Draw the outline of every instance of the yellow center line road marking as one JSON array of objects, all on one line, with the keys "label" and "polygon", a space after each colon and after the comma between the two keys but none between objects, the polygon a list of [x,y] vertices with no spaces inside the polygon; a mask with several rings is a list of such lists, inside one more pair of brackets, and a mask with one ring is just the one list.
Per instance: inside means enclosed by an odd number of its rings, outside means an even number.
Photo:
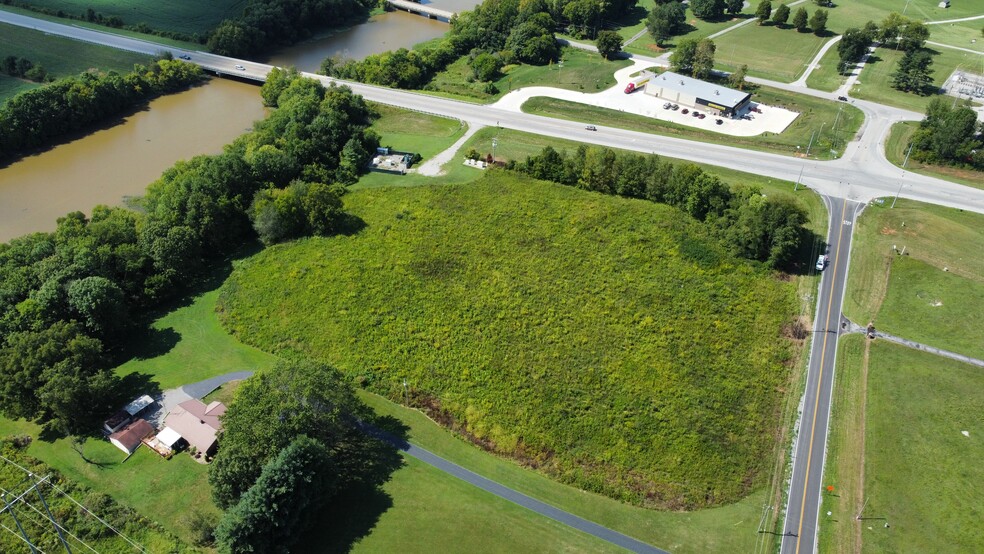
[{"label": "yellow center line road marking", "polygon": [[[800,512],[800,520],[796,540],[796,553],[799,554],[800,549],[806,499],[808,489],[814,439],[816,427],[816,421],[821,389],[827,340],[829,333],[824,332],[820,363],[814,407],[812,419],[810,440],[808,446],[807,466],[804,475],[804,481]],[[842,204],[841,224],[838,238],[837,249],[834,254],[833,269],[831,280],[830,294],[828,296],[828,306],[825,325],[829,331],[830,315],[834,301],[832,292],[836,284],[837,270],[837,262],[841,246],[844,227],[843,223],[846,212],[847,199]]]}]

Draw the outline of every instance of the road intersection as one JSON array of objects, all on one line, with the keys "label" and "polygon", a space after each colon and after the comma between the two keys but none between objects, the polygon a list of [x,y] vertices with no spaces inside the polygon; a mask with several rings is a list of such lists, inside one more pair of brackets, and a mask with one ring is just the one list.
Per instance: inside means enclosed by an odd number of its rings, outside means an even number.
[{"label": "road intersection", "polygon": [[[412,92],[341,81],[313,74],[305,74],[326,84],[336,82],[348,86],[368,100],[466,121],[471,126],[494,126],[626,150],[650,153],[742,170],[786,181],[798,181],[821,193],[831,214],[827,243],[832,261],[821,280],[818,308],[797,437],[793,449],[793,466],[781,551],[798,554],[814,551],[837,342],[840,331],[842,303],[846,285],[853,224],[866,203],[874,198],[894,195],[935,204],[984,213],[984,191],[922,175],[907,173],[887,161],[883,153],[888,131],[895,122],[921,119],[922,114],[862,101],[852,101],[867,116],[858,136],[848,144],[840,160],[819,161],[601,126],[586,131],[584,122],[571,122],[527,114],[515,109],[479,105]],[[80,40],[152,55],[168,50],[177,55],[185,55],[209,71],[262,81],[273,66],[196,51],[186,51],[123,36],[50,22],[0,11],[0,21]],[[835,100],[836,94],[811,90],[800,85],[751,80],[790,91]]]}]

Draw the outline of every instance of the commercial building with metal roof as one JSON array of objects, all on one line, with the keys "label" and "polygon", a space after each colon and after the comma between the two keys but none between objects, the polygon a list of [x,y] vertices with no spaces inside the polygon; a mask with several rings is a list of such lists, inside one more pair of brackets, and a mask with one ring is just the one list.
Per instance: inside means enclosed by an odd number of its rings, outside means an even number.
[{"label": "commercial building with metal roof", "polygon": [[690,77],[667,71],[653,76],[646,85],[645,93],[685,106],[699,108],[705,108],[730,117],[738,117],[751,101],[751,93],[736,90]]}]

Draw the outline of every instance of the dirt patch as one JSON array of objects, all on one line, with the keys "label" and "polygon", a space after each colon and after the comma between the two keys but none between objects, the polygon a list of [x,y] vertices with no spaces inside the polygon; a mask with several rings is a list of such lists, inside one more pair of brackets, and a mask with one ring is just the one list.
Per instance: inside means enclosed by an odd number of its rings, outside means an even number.
[{"label": "dirt patch", "polygon": [[785,338],[802,341],[808,336],[810,327],[808,319],[805,316],[801,315],[795,319],[785,324],[782,329],[782,336],[787,337]]},{"label": "dirt patch", "polygon": [[892,236],[897,234],[899,232],[895,229],[891,228],[887,226],[886,226],[881,229],[881,234],[884,235]]}]

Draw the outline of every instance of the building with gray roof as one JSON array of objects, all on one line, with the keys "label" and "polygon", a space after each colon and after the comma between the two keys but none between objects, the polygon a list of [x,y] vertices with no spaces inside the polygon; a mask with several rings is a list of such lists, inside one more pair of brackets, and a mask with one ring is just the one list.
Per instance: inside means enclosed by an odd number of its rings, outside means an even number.
[{"label": "building with gray roof", "polygon": [[751,93],[736,90],[672,72],[667,71],[653,76],[646,85],[644,92],[668,101],[693,108],[703,108],[730,117],[738,117],[748,106],[751,100]]}]

